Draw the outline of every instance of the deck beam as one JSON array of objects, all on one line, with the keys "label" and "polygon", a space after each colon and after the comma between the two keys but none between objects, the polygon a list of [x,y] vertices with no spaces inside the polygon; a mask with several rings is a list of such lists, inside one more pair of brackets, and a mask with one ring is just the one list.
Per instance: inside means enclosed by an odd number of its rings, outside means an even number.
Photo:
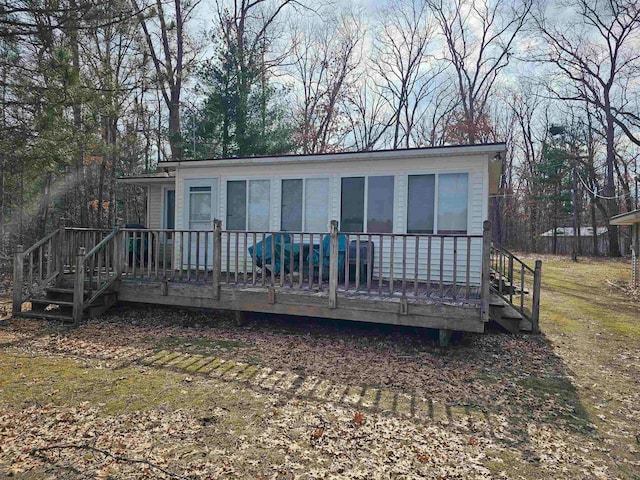
[{"label": "deck beam", "polygon": [[125,279],[120,286],[118,301],[140,303],[142,298],[146,304],[167,305],[277,314],[347,320],[471,332],[484,332],[484,323],[481,318],[479,305],[474,304],[458,305],[450,305],[442,303],[407,303],[405,314],[401,298],[386,298],[376,297],[356,298],[349,296],[342,296],[334,309],[328,303],[328,293],[320,292],[297,292],[280,289],[271,299],[268,289],[263,287],[239,288],[231,286],[221,285],[219,299],[212,298],[211,289],[204,285],[200,286],[169,282],[165,296],[162,282],[136,282]]}]

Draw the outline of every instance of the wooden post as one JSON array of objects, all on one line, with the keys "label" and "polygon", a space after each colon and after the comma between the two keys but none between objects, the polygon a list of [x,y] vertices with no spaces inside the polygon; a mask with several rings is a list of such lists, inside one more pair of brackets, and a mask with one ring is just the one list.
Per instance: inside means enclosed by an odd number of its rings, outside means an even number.
[{"label": "wooden post", "polygon": [[448,347],[450,343],[452,331],[447,329],[439,329],[439,343],[441,347]]},{"label": "wooden post", "polygon": [[534,281],[533,289],[532,322],[532,333],[540,333],[539,324],[540,297],[541,283],[541,278],[542,260],[535,260]]},{"label": "wooden post", "polygon": [[484,220],[483,225],[482,263],[481,294],[481,317],[484,322],[489,322],[490,290],[490,265],[492,238],[492,223],[488,220]]},{"label": "wooden post", "polygon": [[59,227],[58,240],[56,244],[55,252],[56,260],[56,268],[58,275],[56,279],[56,285],[60,285],[63,279],[64,274],[65,258],[66,237],[65,224],[65,219],[61,217]]},{"label": "wooden post", "polygon": [[24,259],[23,253],[24,249],[23,245],[17,245],[14,254],[13,288],[13,314],[20,313],[23,299],[22,295],[23,289]]},{"label": "wooden post", "polygon": [[329,278],[329,308],[333,309],[337,307],[337,298],[336,294],[338,282],[338,259],[339,255],[338,246],[338,220],[331,220],[330,225],[330,247]]},{"label": "wooden post", "polygon": [[214,219],[213,224],[213,245],[214,249],[213,256],[213,269],[212,273],[213,291],[213,298],[218,301],[220,297],[220,280],[221,276],[222,242],[221,237],[222,229],[221,231],[222,222],[218,219]]},{"label": "wooden post", "polygon": [[85,247],[79,247],[76,255],[75,264],[75,275],[73,301],[73,320],[76,327],[82,319],[83,311],[85,272]]},{"label": "wooden post", "polygon": [[113,265],[114,275],[119,278],[121,276],[124,269],[124,260],[125,256],[124,252],[125,244],[124,239],[124,235],[119,224],[116,224],[113,228],[118,230],[114,237],[113,260]]}]

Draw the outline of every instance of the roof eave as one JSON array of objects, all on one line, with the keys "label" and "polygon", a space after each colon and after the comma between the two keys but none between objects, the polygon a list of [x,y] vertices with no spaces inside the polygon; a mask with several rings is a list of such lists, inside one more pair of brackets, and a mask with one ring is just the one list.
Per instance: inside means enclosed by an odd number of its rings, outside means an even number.
[{"label": "roof eave", "polygon": [[640,209],[638,209],[633,211],[622,214],[615,216],[610,219],[610,224],[615,225],[619,225],[623,226],[632,225],[640,222]]}]

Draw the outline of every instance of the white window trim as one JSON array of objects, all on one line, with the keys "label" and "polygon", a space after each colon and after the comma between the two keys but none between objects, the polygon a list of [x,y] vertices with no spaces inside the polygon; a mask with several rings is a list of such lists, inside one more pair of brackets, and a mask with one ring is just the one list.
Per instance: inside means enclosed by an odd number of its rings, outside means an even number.
[{"label": "white window trim", "polygon": [[[306,196],[307,180],[327,180],[327,216],[330,217],[330,211],[329,204],[331,197],[330,193],[331,191],[331,177],[324,175],[312,175],[310,176],[284,176],[280,178],[280,206],[282,203],[283,182],[286,180],[302,180],[302,232],[306,232],[306,211],[307,207],[306,202]],[[281,232],[282,230],[282,212],[280,207],[279,226]],[[329,218],[327,218],[327,230],[329,227]]]},{"label": "white window trim", "polygon": [[405,216],[403,233],[408,234],[408,226],[409,204],[409,176],[420,175],[435,175],[434,186],[434,216],[433,235],[439,235],[438,223],[439,203],[439,175],[467,173],[467,223],[466,234],[469,235],[469,226],[471,221],[470,217],[471,207],[471,183],[472,171],[460,169],[461,170],[449,170],[445,171],[439,170],[409,171],[404,174],[406,187],[405,198]]},{"label": "white window trim", "polygon": [[[364,190],[363,226],[363,233],[368,233],[368,197],[369,183],[368,179],[371,177],[393,177],[393,184],[392,227],[392,231],[387,233],[393,233],[396,223],[396,212],[397,194],[398,188],[396,174],[394,173],[378,173],[370,174],[354,173],[352,174],[341,174],[338,179],[338,212],[340,220],[339,227],[340,229],[342,225],[342,178],[352,178],[356,177],[365,179]],[[378,232],[374,232],[371,234],[380,233]]]}]

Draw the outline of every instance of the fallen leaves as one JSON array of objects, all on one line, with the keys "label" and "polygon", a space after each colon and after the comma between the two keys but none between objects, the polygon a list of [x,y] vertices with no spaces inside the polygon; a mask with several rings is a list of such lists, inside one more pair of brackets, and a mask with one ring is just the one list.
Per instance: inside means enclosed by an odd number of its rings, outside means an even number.
[{"label": "fallen leaves", "polygon": [[355,412],[353,420],[353,423],[356,425],[360,425],[362,424],[364,420],[364,416],[363,414],[359,412]]}]

